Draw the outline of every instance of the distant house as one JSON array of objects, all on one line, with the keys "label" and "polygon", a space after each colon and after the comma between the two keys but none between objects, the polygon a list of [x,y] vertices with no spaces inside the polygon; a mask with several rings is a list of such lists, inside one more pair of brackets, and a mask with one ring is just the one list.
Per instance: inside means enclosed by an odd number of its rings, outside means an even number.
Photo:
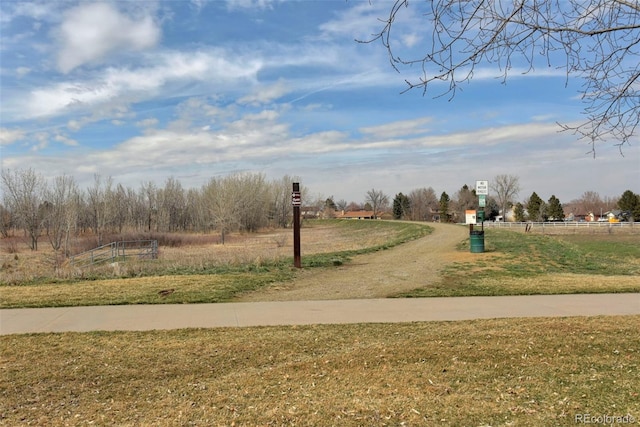
[{"label": "distant house", "polygon": [[633,220],[633,216],[631,212],[629,211],[615,210],[611,210],[613,211],[606,212],[603,216],[608,219],[609,222],[618,222],[622,221],[624,222]]},{"label": "distant house", "polygon": [[301,217],[304,219],[316,219],[320,217],[321,213],[320,209],[316,207],[311,206],[303,207],[305,206],[301,207]]},{"label": "distant house", "polygon": [[612,222],[616,220],[620,220],[623,212],[620,210],[613,210],[604,213],[603,216]]},{"label": "distant house", "polygon": [[336,218],[341,219],[378,219],[378,217],[374,215],[374,211],[369,211],[361,210],[359,211],[350,211],[346,212],[342,211],[341,213],[336,216]]},{"label": "distant house", "polygon": [[569,212],[568,209],[565,209],[565,219],[568,221],[581,221],[592,222],[596,221],[596,217],[593,212],[589,212],[579,209],[573,209]]}]

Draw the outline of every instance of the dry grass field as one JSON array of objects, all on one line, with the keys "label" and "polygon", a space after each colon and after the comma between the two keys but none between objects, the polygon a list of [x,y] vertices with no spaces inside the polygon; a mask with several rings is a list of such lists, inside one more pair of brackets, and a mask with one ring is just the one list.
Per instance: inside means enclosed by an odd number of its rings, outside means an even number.
[{"label": "dry grass field", "polygon": [[[138,332],[109,332],[11,335],[0,337],[0,425],[235,426],[303,425],[308,426],[571,426],[587,414],[640,423],[640,316],[510,319],[453,322],[204,329]],[[343,229],[327,222],[303,229],[303,258],[314,251],[345,262],[295,270],[277,263],[288,259],[292,244],[280,231],[235,237],[226,244],[162,248],[162,268],[181,265],[189,267],[174,274],[118,278],[113,270],[105,272],[111,279],[60,281],[44,255],[26,252],[2,253],[2,279],[35,276],[28,261],[38,258],[50,278],[21,285],[0,285],[1,304],[22,304],[31,297],[34,304],[103,303],[184,302],[181,298],[261,299],[324,298],[331,288],[347,297],[370,297],[373,290],[413,297],[427,295],[640,291],[640,248],[637,234],[522,235],[501,231],[487,231],[485,254],[470,254],[464,226],[436,225],[432,234],[389,249],[359,254],[361,248],[382,245],[397,237],[399,230],[362,224]],[[157,292],[170,286],[177,291],[164,298]],[[339,251],[357,251],[345,258]]]},{"label": "dry grass field", "polygon": [[496,229],[486,229],[485,254],[469,253],[467,227],[449,224],[430,224],[431,234],[424,236],[424,227],[395,222],[337,221],[312,222],[302,230],[303,270],[292,269],[290,231],[276,231],[232,236],[225,245],[201,242],[208,236],[189,239],[188,245],[160,246],[160,259],[153,261],[117,263],[74,274],[69,265],[48,273],[38,266],[48,257],[47,252],[4,254],[0,278],[0,303],[1,307],[31,307],[77,305],[181,303],[404,297],[621,292],[640,292],[640,227],[615,229],[615,233],[594,233],[594,229],[563,229],[566,233],[553,235]]},{"label": "dry grass field", "polygon": [[573,426],[581,414],[634,417],[636,425],[640,417],[640,316],[583,318],[487,320],[483,321],[253,328],[106,333],[76,333],[3,336],[0,375],[0,424],[10,426],[26,425],[53,426],[113,425],[124,426],[288,426]]},{"label": "dry grass field", "polygon": [[[227,236],[225,243],[220,245],[218,235],[192,235],[167,237],[172,243],[179,239],[184,244],[159,245],[159,257],[164,267],[173,266],[200,268],[211,266],[223,266],[275,262],[292,257],[293,249],[293,239],[292,230],[265,230],[258,233],[233,233]],[[16,237],[0,239],[0,284],[19,284],[40,279],[64,279],[78,277],[91,272],[78,270],[58,257],[43,236],[38,251],[29,250],[26,240]],[[304,255],[356,250],[384,244],[396,237],[399,231],[393,227],[375,227],[349,226],[345,227],[335,222],[311,222],[307,221],[301,231],[303,251]],[[133,262],[119,268],[113,266],[97,267],[96,270],[116,276],[128,269],[140,269],[149,267]],[[79,242],[78,247],[90,247],[85,243]]]}]

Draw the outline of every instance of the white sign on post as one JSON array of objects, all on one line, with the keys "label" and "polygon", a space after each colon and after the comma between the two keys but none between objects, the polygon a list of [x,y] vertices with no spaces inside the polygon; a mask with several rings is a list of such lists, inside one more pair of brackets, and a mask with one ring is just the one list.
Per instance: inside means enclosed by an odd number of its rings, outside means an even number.
[{"label": "white sign on post", "polygon": [[292,206],[301,206],[301,193],[299,192],[292,192]]},{"label": "white sign on post", "polygon": [[488,189],[489,191],[488,185],[488,181],[476,181],[476,195],[488,195]]},{"label": "white sign on post", "polygon": [[468,224],[476,224],[476,210],[465,210],[465,223]]}]

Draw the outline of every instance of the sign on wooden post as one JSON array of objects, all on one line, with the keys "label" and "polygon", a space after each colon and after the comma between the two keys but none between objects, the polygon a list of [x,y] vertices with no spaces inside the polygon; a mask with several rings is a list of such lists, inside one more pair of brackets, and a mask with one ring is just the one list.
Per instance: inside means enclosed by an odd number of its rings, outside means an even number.
[{"label": "sign on wooden post", "polygon": [[300,213],[301,199],[300,188],[299,183],[293,183],[292,195],[293,217],[294,245],[294,266],[297,268],[301,268],[301,261],[300,238]]}]

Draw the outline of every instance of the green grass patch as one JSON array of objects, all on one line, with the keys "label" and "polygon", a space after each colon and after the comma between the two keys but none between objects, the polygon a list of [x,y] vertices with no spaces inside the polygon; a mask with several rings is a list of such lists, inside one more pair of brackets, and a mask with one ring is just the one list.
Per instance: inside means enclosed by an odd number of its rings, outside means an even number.
[{"label": "green grass patch", "polygon": [[[302,267],[325,267],[341,265],[348,262],[355,256],[375,252],[392,248],[403,243],[423,237],[431,233],[433,229],[426,225],[403,222],[352,220],[331,220],[330,223],[340,227],[355,238],[355,234],[360,233],[367,235],[382,230],[386,230],[390,237],[387,241],[381,244],[365,247],[359,249],[321,254],[315,254],[305,255],[302,259]],[[390,229],[394,232],[389,233]],[[320,224],[325,221],[319,221]]]},{"label": "green grass patch", "polygon": [[29,307],[52,307],[106,305],[211,303],[232,301],[238,293],[253,291],[276,281],[289,280],[290,274],[283,270],[275,270],[271,272],[249,273],[234,273],[195,275],[178,275],[131,278],[123,280],[112,279],[73,283],[1,288],[2,306],[6,308]]},{"label": "green grass patch", "polygon": [[[478,296],[610,292],[640,292],[640,252],[637,235],[594,236],[590,235],[583,236],[575,235],[548,236],[488,228],[485,232],[485,252],[471,261],[453,262],[445,268],[440,281],[397,296],[403,297],[456,296]],[[469,252],[469,244],[467,240],[459,245],[459,251]],[[608,276],[617,278],[609,281]]]},{"label": "green grass patch", "polygon": [[2,336],[0,383],[0,424],[9,425],[334,425],[347,426],[380,425],[499,426],[574,426],[577,414],[632,416],[636,424],[640,418],[640,316],[485,320],[462,322],[306,326],[136,332],[106,332]]}]

